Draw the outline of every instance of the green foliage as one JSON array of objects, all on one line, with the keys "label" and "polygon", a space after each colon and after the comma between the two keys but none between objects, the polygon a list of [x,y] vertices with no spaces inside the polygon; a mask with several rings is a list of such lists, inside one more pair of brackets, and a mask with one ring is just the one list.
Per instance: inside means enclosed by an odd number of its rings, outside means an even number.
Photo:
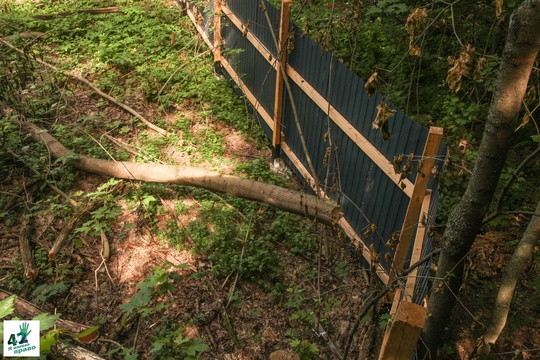
[{"label": "green foliage", "polygon": [[[200,215],[198,219],[191,222],[188,227],[188,233],[197,246],[197,251],[209,253],[208,257],[213,263],[214,274],[218,276],[226,276],[233,270],[248,279],[257,279],[275,274],[279,268],[280,259],[270,245],[262,237],[258,237],[249,224],[240,221],[240,216],[236,209],[207,199],[201,201]],[[234,202],[246,204],[250,202],[243,200],[235,199]],[[249,209],[250,205],[243,207]]]},{"label": "green foliage", "polygon": [[187,327],[185,326],[179,326],[173,332],[167,325],[158,336],[153,337],[151,354],[152,353],[154,359],[176,359],[195,360],[199,354],[209,349],[208,345],[204,344],[201,339],[192,339],[190,336],[184,335]]},{"label": "green foliage", "polygon": [[293,349],[299,354],[301,360],[305,360],[318,359],[319,351],[317,345],[306,340],[293,339],[290,344]]},{"label": "green foliage", "polygon": [[35,298],[34,300],[39,303],[44,303],[49,300],[49,298],[62,294],[69,290],[70,285],[63,281],[52,284],[43,284],[37,287],[32,293]]},{"label": "green foliage", "polygon": [[276,218],[265,232],[262,239],[282,243],[287,246],[290,252],[297,255],[301,255],[309,257],[315,254],[318,248],[311,235],[311,224],[301,221],[301,218],[284,212],[278,212],[279,215]]},{"label": "green foliage", "polygon": [[263,157],[262,157],[246,162],[242,162],[236,166],[236,170],[241,174],[246,174],[252,179],[280,186],[285,186],[285,181],[280,177],[275,174],[269,167],[268,160]]},{"label": "green foliage", "polygon": [[0,301],[0,319],[1,319],[13,313],[15,311],[14,310],[13,306],[16,299],[16,295],[11,295],[11,296],[4,300]]},{"label": "green foliage", "polygon": [[[126,316],[130,316],[135,311],[146,317],[163,308],[164,304],[159,304],[154,307],[150,306],[151,301],[156,297],[168,291],[174,290],[173,281],[179,278],[179,275],[175,272],[171,272],[172,265],[165,267],[157,267],[152,274],[147,276],[146,280],[138,284],[138,290],[134,297],[128,302],[119,306]],[[182,268],[185,266],[181,265],[178,267]]]},{"label": "green foliage", "polygon": [[345,278],[349,276],[350,270],[350,266],[348,261],[347,261],[344,260],[337,263],[334,269],[334,272],[340,277]]}]

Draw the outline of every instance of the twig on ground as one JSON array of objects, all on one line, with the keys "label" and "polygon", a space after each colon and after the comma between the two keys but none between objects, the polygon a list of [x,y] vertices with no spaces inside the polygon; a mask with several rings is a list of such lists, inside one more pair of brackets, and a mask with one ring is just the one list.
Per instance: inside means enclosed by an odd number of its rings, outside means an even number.
[{"label": "twig on ground", "polygon": [[22,163],[24,165],[34,174],[40,178],[45,179],[46,183],[49,187],[52,190],[69,201],[69,202],[73,207],[77,207],[78,206],[77,202],[72,199],[64,192],[54,185],[49,183],[41,174],[23,159],[11,150],[6,151],[18,161]]},{"label": "twig on ground", "polygon": [[21,218],[21,222],[19,236],[19,246],[21,254],[21,259],[23,266],[25,270],[25,275],[28,279],[33,280],[37,279],[38,274],[38,270],[35,264],[30,244],[29,233],[30,235],[30,222],[28,216],[28,209],[26,206]]},{"label": "twig on ground", "polygon": [[[117,100],[111,96],[103,92],[92,83],[81,75],[80,73],[73,71],[64,71],[60,70],[55,66],[43,60],[33,57],[32,58],[38,63],[51,69],[56,72],[60,72],[65,75],[69,77],[73,78],[86,85],[96,93],[102,97],[108,100],[115,105],[121,108],[130,113],[137,118],[151,129],[156,132],[163,136],[168,135],[167,131],[155,125],[148,120],[140,114],[135,110],[127,105]],[[30,56],[26,52],[12,45],[8,42],[0,38],[0,43],[1,43],[15,51],[16,51],[26,56]]]}]

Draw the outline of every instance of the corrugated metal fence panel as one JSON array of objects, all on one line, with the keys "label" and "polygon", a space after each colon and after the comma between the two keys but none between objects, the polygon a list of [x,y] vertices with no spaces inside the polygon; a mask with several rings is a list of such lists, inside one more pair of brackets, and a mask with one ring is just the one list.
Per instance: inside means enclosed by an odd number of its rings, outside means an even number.
[{"label": "corrugated metal fence panel", "polygon": [[[277,53],[275,43],[271,31],[272,31],[269,25],[265,15],[261,7],[261,0],[240,1],[234,0],[227,2],[227,5],[231,10],[245,25],[249,23],[249,31],[253,33],[266,48],[275,55]],[[270,21],[274,30],[276,38],[278,38],[280,21],[280,11],[269,4],[267,0],[264,1]]]},{"label": "corrugated metal fence panel", "polygon": [[[222,22],[222,37],[225,41],[225,45],[221,54],[229,61],[244,83],[257,99],[265,110],[272,116],[274,111],[275,87],[276,75],[275,71],[265,58],[254,48],[242,33],[227,17],[223,17]],[[271,137],[271,130],[263,120],[261,123],[267,136]]]},{"label": "corrugated metal fence panel", "polygon": [[210,1],[208,6],[197,6],[198,13],[202,16],[202,22],[199,24],[213,44],[214,38],[214,34],[212,30],[213,28],[213,1]]},{"label": "corrugated metal fence panel", "polygon": [[[398,110],[393,118],[389,120],[391,139],[384,142],[380,132],[372,127],[377,112],[376,107],[384,99],[377,92],[371,99],[364,90],[364,81],[325,51],[308,37],[304,37],[295,29],[294,49],[288,59],[288,63],[311,85],[330,102],[333,107],[339,112],[391,162],[396,155],[413,153],[419,157],[422,153],[428,130],[408,118]],[[405,215],[409,199],[364,153],[357,145],[334,124],[330,122],[332,142],[339,145],[337,155],[339,174],[338,179],[342,200],[344,215],[358,233],[362,234],[370,224],[375,224],[378,230],[365,240],[368,246],[374,242],[376,251],[383,254],[389,252],[393,255],[393,250],[386,248],[386,243],[394,232],[400,231]],[[294,85],[293,93],[309,152],[320,178],[326,170],[322,168],[322,161],[327,147],[324,143],[324,134],[328,129],[327,116],[313,101]],[[305,158],[298,134],[294,126],[290,102],[286,99],[283,123],[287,143],[305,164]],[[417,171],[413,171],[409,178],[414,182]],[[389,264],[382,260],[383,265],[388,270]],[[326,188],[331,188],[334,183],[329,183]],[[329,168],[332,173],[338,170]],[[392,109],[396,107],[387,102]]]},{"label": "corrugated metal fence panel", "polygon": [[[375,224],[378,229],[364,240],[367,246],[373,244],[380,257],[382,265],[388,270],[390,266],[383,255],[388,253],[392,259],[394,250],[386,248],[386,243],[394,233],[401,230],[409,202],[408,196],[335,124],[328,117],[310,97],[290,80],[294,102],[308,153],[324,191],[334,198],[340,198],[345,217],[357,233],[362,235],[371,224]],[[288,63],[345,118],[392,163],[396,155],[403,154],[405,158],[412,152],[415,156],[415,164],[412,174],[408,177],[411,182],[415,181],[417,167],[427,138],[428,130],[412,120],[377,93],[370,98],[364,90],[365,82],[307,36],[302,36],[301,31],[292,24],[294,34],[294,48],[288,56]],[[225,41],[223,53],[239,74],[246,85],[269,114],[273,116],[276,72],[264,58],[226,17],[222,17],[222,37]],[[257,37],[263,45],[275,55],[276,50],[270,27],[260,6],[260,0],[233,0],[226,5],[245,24],[249,24],[249,31]],[[286,91],[284,98],[282,124],[287,144],[305,167],[309,168],[293,113],[292,104]],[[377,113],[376,106],[383,100],[397,113],[388,121],[391,138],[387,141],[383,141],[380,131],[371,127]],[[279,10],[272,7],[264,0],[276,37],[279,29]],[[438,197],[435,181],[431,180],[429,187],[433,189],[432,200],[428,221],[433,223]],[[421,300],[427,290],[427,282],[421,280],[415,291],[415,300]],[[429,273],[429,266],[420,268],[419,277],[426,280]],[[431,252],[431,242],[427,236],[422,255]],[[259,121],[270,138],[273,132],[264,121]],[[443,145],[438,155],[445,154]],[[292,162],[287,162],[300,175]],[[204,23],[208,32],[207,18],[208,11]],[[331,142],[333,148],[327,154]]]}]

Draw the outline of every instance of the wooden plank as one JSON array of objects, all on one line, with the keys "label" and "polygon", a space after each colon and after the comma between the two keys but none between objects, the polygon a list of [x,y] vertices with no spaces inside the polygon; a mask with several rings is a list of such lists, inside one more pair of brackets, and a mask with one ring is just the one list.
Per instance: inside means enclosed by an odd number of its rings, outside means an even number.
[{"label": "wooden plank", "polygon": [[359,146],[362,151],[408,196],[412,197],[413,185],[408,179],[403,179],[406,188],[402,189],[400,175],[395,173],[393,164],[381,153],[345,118],[319,93],[293,68],[287,64],[287,74],[319,107],[323,111],[328,115],[341,130]]},{"label": "wooden plank", "polygon": [[244,83],[226,59],[223,56],[221,60],[222,67],[226,70],[237,85],[245,95],[252,105],[254,109],[258,112],[266,123],[271,129],[273,126],[273,121],[272,117],[264,108],[259,102],[254,95]]},{"label": "wooden plank", "polygon": [[[371,263],[371,253],[369,247],[367,246],[348,221],[342,216],[338,222],[340,226],[355,246],[357,251],[361,253],[361,254],[368,263]],[[297,157],[284,140],[281,144],[281,149],[290,160],[305,179],[313,190],[315,191],[315,181],[307,169]],[[380,263],[377,268],[377,275],[384,284],[387,284],[389,279],[389,275]],[[326,199],[327,197],[323,190],[319,189],[319,196]]]},{"label": "wooden plank", "polygon": [[214,62],[221,62],[221,21],[222,9],[221,0],[214,0]]},{"label": "wooden plank", "polygon": [[202,37],[205,42],[211,51],[214,51],[214,44],[212,43],[202,27],[199,25],[190,7],[186,5],[186,11],[190,19],[196,28],[198,32]]},{"label": "wooden plank", "polygon": [[232,12],[226,5],[222,5],[222,11],[239,30],[243,32],[244,35],[250,42],[272,66],[277,70],[279,69],[277,61],[272,53],[251,33],[248,28],[246,28],[242,21],[237,17]]},{"label": "wooden plank", "polygon": [[[411,264],[413,264],[420,260],[422,253],[423,246],[426,232],[427,228],[427,224],[422,224],[422,219],[418,225],[418,226],[413,246],[413,249],[410,261]],[[416,285],[416,277],[419,269],[415,269],[410,273],[408,274],[405,289],[404,299],[411,301],[414,294],[414,290]],[[429,210],[431,199],[432,190],[427,190],[422,204],[420,217],[423,218],[425,213],[427,222],[427,217],[429,213]]]},{"label": "wooden plank", "polygon": [[274,147],[279,146],[282,140],[281,135],[281,122],[283,110],[284,75],[285,77],[284,64],[286,64],[287,54],[287,46],[286,46],[289,35],[290,15],[292,0],[282,0],[279,37],[279,46],[277,50],[278,58],[278,68],[276,72],[276,83],[274,109],[274,122],[272,144]]},{"label": "wooden plank", "polygon": [[420,168],[417,175],[413,191],[402,227],[399,240],[394,257],[390,274],[390,281],[395,275],[400,273],[403,269],[412,240],[412,236],[416,229],[419,221],[420,210],[422,206],[437,154],[442,140],[443,134],[442,128],[434,127],[430,127],[429,133],[423,153]]},{"label": "wooden plank", "polygon": [[425,322],[427,314],[427,308],[407,301],[401,301],[393,317],[388,334],[383,342],[382,348],[379,356],[379,360],[410,360],[415,349]]}]

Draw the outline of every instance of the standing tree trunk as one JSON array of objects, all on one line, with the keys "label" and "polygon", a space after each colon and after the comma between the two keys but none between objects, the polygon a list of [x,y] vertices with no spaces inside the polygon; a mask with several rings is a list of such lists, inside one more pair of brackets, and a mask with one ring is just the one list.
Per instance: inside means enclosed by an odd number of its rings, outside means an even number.
[{"label": "standing tree trunk", "polygon": [[423,340],[427,347],[425,357],[434,359],[445,329],[448,325],[457,294],[462,283],[465,259],[474,241],[493,196],[509,150],[511,145],[521,106],[531,72],[540,47],[540,0],[525,0],[513,14],[509,26],[508,34],[496,83],[476,163],[468,186],[461,200],[451,212],[443,237],[443,249],[439,260],[437,272],[430,297],[428,310],[429,314],[423,333]]},{"label": "standing tree trunk", "polygon": [[[476,356],[472,359],[484,360],[488,358],[492,348],[505,326],[514,292],[516,286],[519,278],[529,263],[534,253],[535,246],[540,243],[540,216],[533,216],[522,238],[516,248],[510,260],[505,268],[490,320],[483,336],[478,342],[479,347]],[[536,209],[536,213],[540,215],[540,201]]]}]

